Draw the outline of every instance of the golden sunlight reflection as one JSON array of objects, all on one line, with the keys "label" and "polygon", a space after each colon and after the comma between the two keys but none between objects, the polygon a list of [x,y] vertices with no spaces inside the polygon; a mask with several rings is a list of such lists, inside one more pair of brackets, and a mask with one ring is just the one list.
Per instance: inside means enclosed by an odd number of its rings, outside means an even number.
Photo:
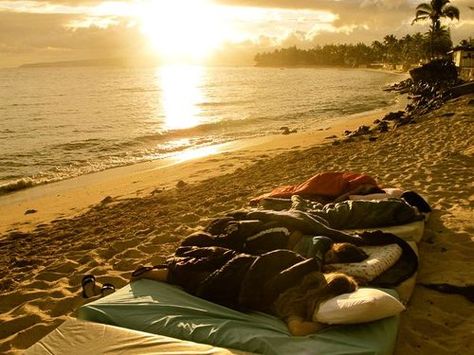
[{"label": "golden sunlight reflection", "polygon": [[160,67],[157,71],[157,75],[159,80],[159,86],[162,92],[162,103],[165,117],[164,128],[168,130],[173,130],[191,128],[198,125],[200,122],[199,115],[201,111],[198,105],[203,99],[203,95],[200,87],[204,68],[197,66],[186,66],[172,65]]},{"label": "golden sunlight reflection", "polygon": [[179,161],[185,161],[204,157],[217,154],[221,152],[222,152],[220,146],[206,146],[208,147],[195,148],[184,151],[181,153],[177,154],[175,158]]}]

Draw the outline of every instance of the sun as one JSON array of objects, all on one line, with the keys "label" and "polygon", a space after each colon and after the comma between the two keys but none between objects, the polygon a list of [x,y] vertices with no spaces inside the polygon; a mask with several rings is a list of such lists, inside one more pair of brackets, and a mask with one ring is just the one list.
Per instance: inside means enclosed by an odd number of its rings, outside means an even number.
[{"label": "sun", "polygon": [[150,0],[144,2],[140,14],[141,27],[143,32],[149,40],[152,47],[163,59],[172,60],[191,60],[202,59],[210,55],[222,43],[225,25],[220,19],[218,7],[208,0]]}]

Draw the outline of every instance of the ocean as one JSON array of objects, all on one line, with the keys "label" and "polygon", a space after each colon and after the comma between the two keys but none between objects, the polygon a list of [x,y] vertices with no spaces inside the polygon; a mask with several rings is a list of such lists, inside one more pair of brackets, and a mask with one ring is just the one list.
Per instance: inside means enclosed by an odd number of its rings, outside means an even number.
[{"label": "ocean", "polygon": [[36,185],[121,166],[168,157],[190,149],[258,136],[280,134],[283,126],[302,131],[316,128],[337,119],[350,119],[345,116],[385,107],[395,103],[397,95],[381,91],[382,86],[401,80],[399,76],[378,71],[323,68],[286,68],[170,66],[155,68],[120,68],[98,67],[56,68],[24,68],[0,70],[0,195]]}]

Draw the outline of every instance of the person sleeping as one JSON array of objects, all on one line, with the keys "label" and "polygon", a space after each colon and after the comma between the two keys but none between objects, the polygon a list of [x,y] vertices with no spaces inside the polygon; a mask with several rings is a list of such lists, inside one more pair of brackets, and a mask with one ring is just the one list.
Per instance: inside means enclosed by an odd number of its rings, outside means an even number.
[{"label": "person sleeping", "polygon": [[[244,312],[257,311],[276,316],[285,322],[291,334],[297,336],[309,335],[320,330],[324,326],[312,320],[314,313],[322,302],[338,295],[355,291],[359,285],[353,278],[341,273],[322,273],[321,262],[318,258],[305,258],[291,250],[277,250],[259,255],[251,255],[220,247],[206,247],[186,246],[178,248],[175,254],[162,265],[140,267],[132,273],[132,281],[146,279],[164,282],[182,287],[188,293],[215,303]],[[102,286],[94,281],[83,284],[83,294],[87,297],[100,295]]]},{"label": "person sleeping", "polygon": [[217,247],[181,247],[165,264],[157,267],[146,267],[136,270],[132,275],[132,280],[144,278],[181,286],[186,292],[218,304],[241,311],[259,311],[273,315],[285,321],[291,334],[298,336],[308,335],[321,329],[322,325],[311,320],[313,315],[321,303],[340,294],[354,292],[357,288],[357,283],[353,278],[341,273],[322,274],[321,269],[321,260],[314,258],[307,259],[290,250],[275,250],[259,256],[240,253],[233,250]]}]

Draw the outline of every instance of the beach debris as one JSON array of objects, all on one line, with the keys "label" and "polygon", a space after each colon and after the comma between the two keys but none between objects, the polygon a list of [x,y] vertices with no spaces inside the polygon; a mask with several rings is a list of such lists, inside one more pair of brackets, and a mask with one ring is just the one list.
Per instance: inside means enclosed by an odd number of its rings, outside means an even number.
[{"label": "beach debris", "polygon": [[112,202],[113,200],[114,199],[110,196],[107,196],[99,203],[103,204],[107,204]]},{"label": "beach debris", "polygon": [[25,215],[33,214],[39,212],[35,209],[28,209],[24,212],[24,216]]},{"label": "beach debris", "polygon": [[440,116],[445,117],[451,117],[455,115],[455,113],[453,112],[448,112],[444,113]]},{"label": "beach debris", "polygon": [[413,84],[413,80],[409,78],[400,82],[391,85],[384,88],[382,89],[385,91],[395,91],[401,94],[408,93],[409,93]]},{"label": "beach debris", "polygon": [[16,257],[12,257],[14,258],[11,258],[10,262],[13,267],[22,268],[26,266],[27,266],[31,265],[31,261],[29,260]]},{"label": "beach debris", "polygon": [[289,127],[285,126],[281,126],[283,127],[280,127],[280,131],[281,130],[283,135],[288,135],[293,133],[297,133],[297,129],[294,129],[290,130]]},{"label": "beach debris", "polygon": [[474,285],[469,285],[461,286],[448,284],[444,283],[438,284],[430,284],[420,283],[420,285],[430,289],[435,290],[442,293],[454,294],[458,294],[463,296],[470,301],[474,303]]},{"label": "beach debris", "polygon": [[382,119],[382,121],[395,121],[399,120],[404,116],[405,112],[403,111],[398,111],[394,112],[391,112],[385,115]]},{"label": "beach debris", "polygon": [[334,139],[338,137],[336,135],[333,135],[325,137],[325,139]]},{"label": "beach debris", "polygon": [[[410,71],[411,78],[402,81],[384,88],[385,91],[396,91],[400,93],[408,93],[411,103],[407,104],[404,111],[391,112],[387,114],[381,120],[375,120],[373,123],[377,125],[374,130],[381,132],[386,132],[390,130],[390,124],[394,130],[403,125],[416,123],[416,118],[420,116],[438,109],[443,105],[446,101],[468,93],[474,92],[474,83],[469,83],[465,84],[462,80],[458,79],[456,68],[451,60],[442,60],[438,59]],[[455,114],[449,112],[442,115],[444,117],[450,117]]]},{"label": "beach debris", "polygon": [[183,188],[188,184],[182,180],[179,180],[176,185],[177,188]]},{"label": "beach debris", "polygon": [[15,230],[10,232],[9,233],[8,235],[11,240],[18,240],[25,239],[31,236],[31,234]]},{"label": "beach debris", "polygon": [[474,93],[474,82],[469,82],[451,88],[449,91],[452,97],[457,97]]},{"label": "beach debris", "polygon": [[449,59],[434,59],[428,63],[416,68],[410,70],[409,72],[412,79],[415,84],[422,82],[425,83],[433,83],[454,81],[458,79],[458,74],[457,69],[453,61]]},{"label": "beach debris", "polygon": [[365,125],[361,125],[356,131],[350,133],[349,136],[350,137],[355,137],[365,135],[370,133],[370,127]]},{"label": "beach debris", "polygon": [[154,189],[151,194],[153,195],[158,194],[159,194],[165,191],[165,188],[159,187],[155,189]]},{"label": "beach debris", "polygon": [[389,130],[389,126],[387,122],[385,121],[379,121],[376,127],[377,130],[381,133],[388,132]]}]

